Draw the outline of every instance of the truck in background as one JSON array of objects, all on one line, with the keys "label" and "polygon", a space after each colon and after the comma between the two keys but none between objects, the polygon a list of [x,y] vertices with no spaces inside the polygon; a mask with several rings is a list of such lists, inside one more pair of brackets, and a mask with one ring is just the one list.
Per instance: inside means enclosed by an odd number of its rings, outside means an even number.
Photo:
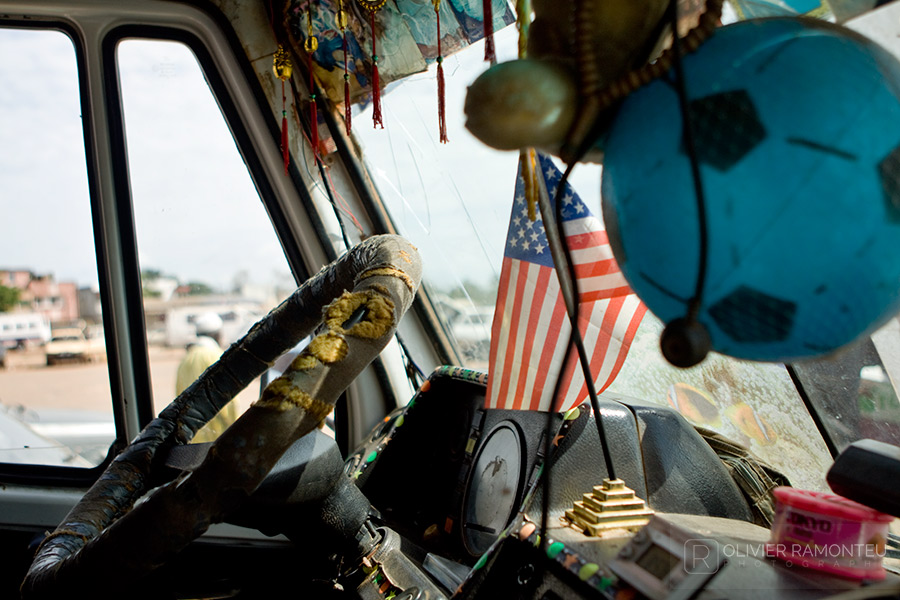
[{"label": "truck in background", "polygon": [[43,314],[31,312],[13,312],[11,313],[0,313],[0,345],[6,348],[23,348],[29,345],[43,345],[51,339],[51,324]]}]

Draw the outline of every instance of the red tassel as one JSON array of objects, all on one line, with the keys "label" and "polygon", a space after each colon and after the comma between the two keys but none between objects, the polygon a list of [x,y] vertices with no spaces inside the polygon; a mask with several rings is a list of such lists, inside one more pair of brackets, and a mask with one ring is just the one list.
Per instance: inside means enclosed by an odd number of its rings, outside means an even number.
[{"label": "red tassel", "polygon": [[435,3],[435,10],[437,18],[437,48],[438,54],[437,61],[438,65],[437,69],[438,89],[438,106],[439,128],[440,143],[448,143],[446,123],[445,80],[442,62],[443,62],[441,40],[440,4],[439,1]]},{"label": "red tassel", "polygon": [[319,159],[319,141],[317,121],[317,109],[315,97],[312,95],[310,102],[311,135],[311,144],[313,148],[314,159]]},{"label": "red tassel", "polygon": [[316,161],[319,157],[319,144],[318,127],[317,110],[312,56],[311,53],[308,57],[309,81],[310,103],[310,112],[311,144],[313,152],[313,156]]},{"label": "red tassel", "polygon": [[285,113],[282,120],[281,143],[285,175],[289,175],[289,168],[290,158],[288,142],[288,121]]},{"label": "red tassel", "polygon": [[373,127],[381,126],[383,130],[383,123],[380,93],[380,86],[378,66],[378,58],[376,48],[375,17],[375,12],[372,10],[371,15],[373,74],[372,78],[373,82]]},{"label": "red tassel", "polygon": [[438,101],[439,123],[440,143],[448,143],[448,141],[445,112],[445,85],[444,74],[442,64],[439,64],[437,69],[438,73]]},{"label": "red tassel", "polygon": [[492,0],[483,0],[483,8],[485,48],[484,60],[492,63],[496,63],[496,59],[493,35],[494,35],[493,22]]},{"label": "red tassel", "polygon": [[283,79],[282,81],[283,113],[281,136],[281,145],[285,175],[289,174],[290,157],[288,131],[288,125],[286,107],[285,84]]},{"label": "red tassel", "polygon": [[347,66],[347,41],[346,34],[344,34],[343,43],[344,67],[344,95],[345,117],[345,127],[347,135],[349,136],[351,132],[351,114],[352,114],[350,98],[350,78]]}]

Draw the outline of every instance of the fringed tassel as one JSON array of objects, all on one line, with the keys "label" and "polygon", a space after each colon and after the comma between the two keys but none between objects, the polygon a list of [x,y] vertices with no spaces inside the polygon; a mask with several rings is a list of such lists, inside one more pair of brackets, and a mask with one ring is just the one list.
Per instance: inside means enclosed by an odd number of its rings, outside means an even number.
[{"label": "fringed tassel", "polygon": [[373,70],[372,80],[373,90],[373,127],[379,126],[383,129],[383,123],[380,86],[378,66],[378,59],[376,45],[375,12],[371,11],[372,50]]},{"label": "fringed tassel", "polygon": [[290,155],[288,131],[288,124],[286,106],[285,82],[282,78],[282,88],[283,114],[281,132],[281,146],[283,158],[283,162],[285,175],[289,175]]},{"label": "fringed tassel", "polygon": [[445,77],[442,63],[443,63],[441,40],[440,0],[434,0],[434,5],[437,18],[437,64],[438,112],[440,143],[448,143],[447,129],[446,124]]},{"label": "fringed tassel", "polygon": [[291,77],[292,73],[292,63],[288,52],[280,44],[273,58],[273,71],[277,78],[281,80],[282,92],[282,118],[281,147],[283,158],[285,175],[289,175],[290,155],[288,132],[288,126],[286,104],[285,81]]},{"label": "fringed tassel", "polygon": [[313,70],[313,63],[312,56],[311,54],[308,55],[310,106],[310,142],[313,152],[314,161],[319,159],[319,145],[318,126],[317,107],[315,89],[315,84]]},{"label": "fringed tassel", "polygon": [[347,55],[348,51],[346,34],[344,32],[343,39],[344,73],[344,100],[345,122],[345,127],[347,135],[349,136],[351,132],[351,118],[352,110],[350,94],[350,76],[348,72],[347,61]]},{"label": "fringed tassel", "polygon": [[496,58],[494,42],[493,14],[492,5],[492,0],[483,0],[483,19],[485,46],[484,60],[492,63],[496,63]]},{"label": "fringed tassel", "polygon": [[437,69],[438,83],[438,103],[439,123],[440,143],[448,143],[449,141],[447,134],[446,119],[445,115],[446,111],[445,104],[445,82],[443,68],[440,62]]},{"label": "fringed tassel", "polygon": [[313,55],[318,49],[318,38],[314,35],[313,22],[313,2],[311,0],[307,5],[307,38],[304,44],[304,48],[307,56],[309,80],[308,85],[309,98],[310,130],[310,143],[312,150],[314,162],[319,160],[319,154],[318,118],[317,114],[316,89],[314,70]]}]

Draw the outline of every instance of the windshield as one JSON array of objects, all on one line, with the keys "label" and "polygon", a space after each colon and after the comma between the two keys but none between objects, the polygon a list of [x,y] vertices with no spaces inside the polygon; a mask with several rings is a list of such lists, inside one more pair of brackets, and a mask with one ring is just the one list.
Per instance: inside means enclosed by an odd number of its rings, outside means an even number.
[{"label": "windshield", "polygon": [[[515,192],[518,153],[491,150],[465,130],[463,108],[467,86],[489,66],[483,61],[482,46],[475,45],[446,59],[448,144],[439,143],[436,110],[435,68],[389,86],[383,100],[384,129],[373,128],[371,106],[354,115],[353,132],[360,142],[371,175],[400,232],[418,246],[425,260],[424,282],[466,367],[488,371],[491,329],[503,255]],[[749,449],[755,455],[788,476],[793,485],[809,489],[826,489],[824,478],[833,454],[859,437],[874,436],[897,444],[900,428],[900,405],[876,351],[877,343],[867,339],[835,356],[791,366],[744,361],[713,354],[697,367],[682,370],[669,365],[658,350],[662,324],[649,312],[642,321],[619,375],[605,393],[672,407],[697,426],[713,430]],[[578,164],[569,181],[590,211],[600,218],[600,165]],[[516,58],[517,31],[509,26],[495,36],[499,62]],[[809,390],[798,391],[797,381],[808,382]],[[817,425],[819,421],[831,437],[825,439]],[[896,320],[884,330],[897,329]],[[881,343],[883,353],[890,350],[887,343]]]}]

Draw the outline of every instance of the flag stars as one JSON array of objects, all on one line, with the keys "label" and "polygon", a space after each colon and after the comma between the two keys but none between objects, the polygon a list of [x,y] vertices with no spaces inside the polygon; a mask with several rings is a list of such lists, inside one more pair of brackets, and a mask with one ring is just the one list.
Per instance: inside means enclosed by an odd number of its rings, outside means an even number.
[{"label": "flag stars", "polygon": [[[556,327],[548,320],[533,323],[534,311],[549,308],[564,310],[565,306],[553,276],[538,277],[554,267],[545,229],[539,215],[534,221],[526,217],[524,183],[520,177],[516,187],[514,204],[510,208],[509,226],[502,275],[509,278],[506,294],[497,297],[495,324],[501,333],[491,339],[490,360],[491,383],[488,387],[484,406],[491,408],[514,406],[529,410],[550,410],[554,382],[560,378],[559,368],[542,359],[543,345],[568,337],[568,320]],[[575,259],[580,266],[579,275],[602,287],[596,294],[597,299],[609,292],[619,297],[625,278],[611,277],[605,266],[611,253],[592,210],[568,185],[562,186],[557,197],[555,188],[559,187],[562,175],[549,156],[538,154],[539,166],[534,170],[539,178],[544,177],[547,191],[558,206],[550,207],[554,214],[561,213],[566,236],[574,242],[572,236],[578,236],[579,252]],[[626,303],[613,314],[605,312],[601,300],[583,299],[593,305],[587,318],[603,333],[590,348],[592,363],[602,365],[596,376],[597,389],[601,391],[613,382],[633,340],[635,327],[640,323],[646,309],[635,297],[629,296]],[[582,402],[581,390],[584,379],[577,368],[559,394],[566,401],[556,409],[564,411]],[[522,402],[519,385],[495,385],[502,381],[516,382],[533,369],[547,375],[534,379],[533,389],[529,388],[530,401]],[[578,565],[577,557],[565,560],[569,567]],[[553,445],[559,445],[561,437],[552,439]],[[550,384],[542,387],[540,381]]]}]

